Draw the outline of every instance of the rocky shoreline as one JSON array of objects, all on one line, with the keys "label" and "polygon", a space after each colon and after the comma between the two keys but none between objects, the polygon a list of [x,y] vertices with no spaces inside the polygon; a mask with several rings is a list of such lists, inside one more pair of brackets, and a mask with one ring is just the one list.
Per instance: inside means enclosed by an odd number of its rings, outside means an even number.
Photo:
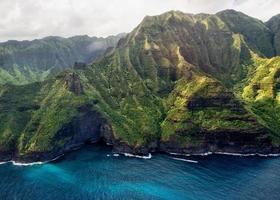
[{"label": "rocky shoreline", "polygon": [[[131,157],[140,157],[149,158],[151,153],[161,153],[187,155],[203,155],[216,154],[245,156],[250,155],[270,156],[280,155],[280,146],[274,146],[271,137],[267,134],[267,130],[263,126],[258,126],[254,129],[239,130],[233,129],[235,130],[228,129],[196,132],[199,140],[200,140],[200,144],[190,144],[186,146],[182,146],[177,138],[170,138],[166,141],[163,141],[159,138],[144,146],[133,146],[117,138],[110,123],[99,113],[94,111],[88,111],[88,106],[84,106],[79,109],[83,114],[80,118],[75,118],[70,122],[62,127],[56,134],[57,139],[66,135],[71,135],[71,139],[67,143],[60,147],[54,146],[51,151],[41,152],[28,152],[24,154],[20,154],[17,150],[11,151],[0,151],[0,162],[13,162],[14,164],[25,165],[34,163],[43,164],[43,163],[55,160],[70,152],[81,148],[86,144],[102,143],[102,145],[112,146],[112,153],[121,154]],[[180,134],[188,137],[188,132]]]},{"label": "rocky shoreline", "polygon": [[[104,144],[104,141],[101,141],[101,145],[112,146],[112,154],[123,155],[127,157],[134,157],[138,158],[149,159],[152,157],[152,153],[160,153],[172,155],[187,156],[197,156],[220,155],[238,156],[247,157],[251,156],[270,157],[276,157],[280,156],[280,147],[271,147],[269,151],[267,149],[263,150],[257,149],[238,149],[228,148],[220,149],[214,148],[210,149],[206,148],[172,149],[165,149],[161,146],[156,148],[154,147],[150,149],[146,147],[135,148],[125,145],[115,146],[109,143]],[[35,153],[27,155],[23,157],[17,156],[13,157],[12,155],[0,153],[0,164],[9,163],[10,161],[13,165],[24,166],[28,166],[32,165],[43,164],[55,161],[62,158],[66,154],[83,148],[85,144],[79,144],[74,147],[61,151],[54,153],[46,153],[48,152],[40,153]],[[94,140],[92,143],[91,145],[95,145]],[[100,141],[97,142],[100,143]]]}]

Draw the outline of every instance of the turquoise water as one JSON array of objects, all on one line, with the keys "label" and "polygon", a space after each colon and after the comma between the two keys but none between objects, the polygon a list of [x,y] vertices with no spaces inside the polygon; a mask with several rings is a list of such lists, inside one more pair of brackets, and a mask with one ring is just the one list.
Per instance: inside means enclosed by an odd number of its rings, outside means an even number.
[{"label": "turquoise water", "polygon": [[8,199],[35,200],[48,199],[46,200],[97,199],[166,199],[171,200],[192,199],[219,200],[223,199],[234,200],[253,200],[258,199],[263,200],[267,199],[276,200],[280,199],[280,158],[239,157],[225,156],[187,157],[199,163],[192,163],[173,159],[174,156],[155,154],[149,160],[133,158],[129,158],[122,156],[116,157],[112,156],[110,148],[99,147],[87,147],[82,150],[71,153],[63,159],[53,163],[25,167],[8,164],[0,165],[0,200]]}]

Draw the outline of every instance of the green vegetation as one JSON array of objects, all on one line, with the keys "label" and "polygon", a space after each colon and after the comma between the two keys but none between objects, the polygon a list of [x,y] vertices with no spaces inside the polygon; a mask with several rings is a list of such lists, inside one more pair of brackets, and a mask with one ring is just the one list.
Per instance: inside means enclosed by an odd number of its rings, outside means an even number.
[{"label": "green vegetation", "polygon": [[276,141],[280,143],[280,109],[280,57],[276,57],[271,59],[256,59],[254,65],[257,66],[254,72],[251,73],[247,80],[244,88],[242,92],[242,97],[247,103],[254,114],[259,117],[262,122],[269,128],[273,131],[273,135]]},{"label": "green vegetation", "polygon": [[279,56],[280,56],[280,14],[277,15],[273,17],[267,22],[266,23],[267,27],[269,27],[273,34],[273,39],[272,37],[273,44],[275,48],[275,54]]},{"label": "green vegetation", "polygon": [[[21,153],[36,151],[35,152],[49,151],[58,146],[56,143],[63,145],[63,141],[55,141],[55,135],[62,125],[70,121],[74,117],[78,115],[77,108],[86,102],[86,99],[82,96],[77,95],[72,92],[70,92],[65,81],[65,77],[71,72],[67,72],[58,79],[51,79],[42,83],[36,83],[23,86],[5,86],[1,96],[1,110],[0,119],[1,123],[0,128],[0,132],[1,150],[12,150],[16,145]],[[67,140],[67,138],[63,138],[64,144]]]},{"label": "green vegetation", "polygon": [[5,83],[20,85],[44,80],[49,74],[55,74],[73,66],[75,62],[82,62],[89,63],[102,56],[108,47],[115,47],[118,41],[124,35],[122,34],[116,36],[112,36],[105,38],[100,38],[84,36],[77,36],[69,38],[53,37],[48,37],[38,40],[17,42],[19,41],[11,41],[0,43],[0,84],[7,84]]},{"label": "green vegetation", "polygon": [[[149,146],[153,142],[175,142],[181,148],[196,147],[204,144],[206,136],[225,133],[249,135],[258,138],[273,138],[274,144],[280,144],[279,124],[280,92],[280,57],[268,59],[264,57],[273,57],[275,48],[271,42],[272,33],[268,27],[260,21],[235,11],[226,11],[213,15],[200,14],[194,15],[172,11],[153,17],[146,17],[139,26],[119,42],[116,48],[97,61],[82,69],[68,70],[54,77],[50,75],[51,66],[57,69],[66,67],[73,61],[79,59],[82,46],[72,46],[72,40],[88,40],[89,38],[72,38],[70,42],[60,38],[49,38],[34,42],[34,46],[10,49],[4,55],[14,53],[26,48],[32,52],[45,45],[50,46],[45,55],[58,51],[63,54],[62,58],[70,58],[62,61],[63,65],[50,56],[51,63],[29,63],[24,53],[20,58],[29,64],[22,68],[15,64],[12,69],[0,68],[0,101],[0,151],[16,151],[23,155],[34,152],[51,152],[61,148],[70,141],[74,133],[60,137],[59,132],[67,124],[82,115],[78,108],[89,104],[88,111],[96,111],[109,122],[113,129],[114,139],[135,147]],[[67,42],[61,44],[53,49],[54,41]],[[26,84],[21,86],[9,85],[3,83]],[[25,83],[42,80],[31,84]],[[264,128],[269,127],[271,132]]]},{"label": "green vegetation", "polygon": [[14,64],[10,70],[6,70],[2,68],[0,68],[0,84],[9,84],[22,85],[38,81],[42,81],[50,74],[50,70],[44,71],[36,71],[27,66],[25,66],[22,68]]},{"label": "green vegetation", "polygon": [[242,34],[248,46],[261,56],[263,55],[269,57],[275,56],[274,55],[274,48],[272,42],[271,44],[271,40],[273,36],[270,29],[260,20],[250,17],[240,12],[239,12],[232,10],[228,10],[217,13],[217,15],[221,20],[225,22],[231,31]]}]

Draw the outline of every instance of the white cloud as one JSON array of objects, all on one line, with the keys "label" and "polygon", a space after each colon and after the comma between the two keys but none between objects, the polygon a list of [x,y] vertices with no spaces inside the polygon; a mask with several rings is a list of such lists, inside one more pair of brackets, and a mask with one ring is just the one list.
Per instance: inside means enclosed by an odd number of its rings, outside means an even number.
[{"label": "white cloud", "polygon": [[93,36],[106,36],[123,32],[129,32],[142,20],[145,15],[154,15],[162,13],[169,10],[179,10],[190,13],[198,13],[202,12],[209,13],[215,13],[221,10],[228,9],[235,9],[243,12],[249,15],[263,20],[267,20],[272,16],[280,12],[280,0],[46,0],[0,0],[0,11],[1,15],[0,22],[0,41],[4,41],[10,39],[16,39],[21,40],[38,38],[51,35],[68,36],[87,34]]}]

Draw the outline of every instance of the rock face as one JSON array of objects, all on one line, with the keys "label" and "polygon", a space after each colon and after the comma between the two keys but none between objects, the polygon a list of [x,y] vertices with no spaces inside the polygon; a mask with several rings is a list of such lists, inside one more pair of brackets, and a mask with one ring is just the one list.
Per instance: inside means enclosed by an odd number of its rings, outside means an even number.
[{"label": "rock face", "polygon": [[85,69],[87,65],[86,63],[82,62],[75,62],[74,65],[74,69]]},{"label": "rock face", "polygon": [[267,57],[271,57],[275,56],[274,48],[274,44],[272,42],[273,36],[273,32],[261,21],[257,19],[255,19],[244,14],[243,13],[232,10],[228,10],[217,13],[217,15],[229,28],[232,32],[240,34],[243,36],[246,43],[249,47],[255,51],[257,51],[261,56],[261,54]]},{"label": "rock face", "polygon": [[279,57],[268,59],[276,53],[273,41],[274,32],[262,22],[238,12],[230,10],[213,15],[201,14],[195,15],[172,11],[158,16],[147,17],[129,34],[120,40],[116,48],[108,50],[106,56],[87,66],[77,63],[75,68],[64,72],[55,77],[50,77],[44,81],[22,86],[5,85],[0,87],[0,159],[6,160],[12,158],[20,161],[49,160],[89,141],[102,141],[113,146],[113,151],[121,153],[130,153],[143,155],[157,151],[194,154],[210,152],[255,153],[267,154],[280,152],[280,127],[274,121],[280,118],[273,110],[273,106],[279,108]]},{"label": "rock face", "polygon": [[280,56],[280,14],[277,15],[273,17],[267,22],[266,23],[267,27],[269,27],[273,34],[273,39],[272,41],[275,48],[275,54],[279,56]]},{"label": "rock face", "polygon": [[71,73],[66,73],[65,77],[64,78],[64,79],[66,86],[68,89],[70,91],[77,95],[81,95],[84,94],[84,90],[80,79],[79,80],[79,76],[77,74],[73,73],[69,72]]},{"label": "rock face", "polygon": [[[19,155],[18,152],[13,153],[16,155],[12,158],[19,162],[31,162],[51,160],[52,159],[60,156],[70,151],[72,151],[82,146],[86,143],[92,143],[102,141],[100,140],[106,141],[112,138],[112,131],[107,121],[101,115],[101,114],[95,111],[90,111],[90,105],[84,105],[80,107],[79,106],[78,110],[80,117],[75,117],[68,123],[63,126],[56,134],[51,144],[52,148],[51,151],[42,152],[38,152],[34,151],[23,155]],[[64,140],[66,142],[62,146],[58,146],[56,142]]]}]

